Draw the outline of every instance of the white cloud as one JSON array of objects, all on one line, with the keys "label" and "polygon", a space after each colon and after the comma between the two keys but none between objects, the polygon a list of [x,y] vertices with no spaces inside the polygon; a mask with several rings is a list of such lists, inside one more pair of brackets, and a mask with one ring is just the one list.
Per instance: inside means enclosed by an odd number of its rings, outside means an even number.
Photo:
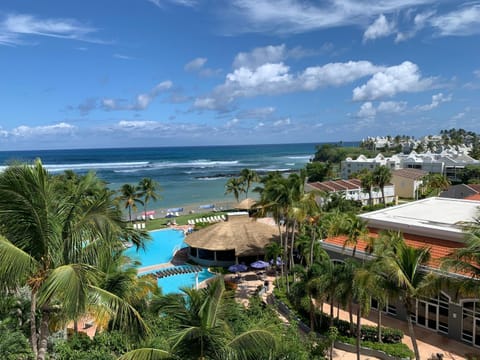
[{"label": "white cloud", "polygon": [[153,121],[145,121],[141,120],[133,121],[126,120],[123,120],[119,121],[116,127],[119,129],[128,130],[140,130],[144,129],[151,130],[155,128],[158,124],[157,122]]},{"label": "white cloud", "polygon": [[374,118],[376,115],[376,110],[372,102],[365,102],[365,103],[361,105],[360,109],[357,114],[357,117],[364,118]]},{"label": "white cloud", "polygon": [[150,104],[158,95],[167,91],[172,88],[173,84],[170,80],[162,82],[158,84],[152,89],[147,93],[142,93],[137,95],[134,102],[129,104],[122,100],[115,99],[109,98],[105,98],[100,101],[100,107],[104,109],[109,111],[120,110],[143,110],[147,108]]},{"label": "white cloud", "polygon": [[434,17],[430,21],[431,25],[436,28],[441,36],[460,36],[471,35],[480,33],[480,4],[476,3],[470,3],[462,8],[452,12]]},{"label": "white cloud", "polygon": [[235,14],[227,20],[235,19],[239,14],[241,21],[233,22],[231,32],[253,32],[266,31],[280,33],[299,33],[313,30],[350,25],[357,25],[362,26],[382,14],[394,13],[412,7],[436,2],[436,0],[397,0],[393,1],[349,0],[334,0],[319,2],[300,0],[231,0],[230,13]]},{"label": "white cloud", "polygon": [[230,128],[235,126],[241,121],[237,118],[235,118],[229,121],[227,121],[227,123],[225,125],[226,128]]},{"label": "white cloud", "polygon": [[270,116],[271,115],[275,112],[275,108],[273,107],[262,107],[264,108],[260,108],[245,110],[237,114],[238,117],[244,119],[263,119]]},{"label": "white cloud", "polygon": [[234,60],[233,65],[234,69],[242,68],[255,69],[260,66],[266,63],[278,63],[286,59],[287,55],[287,51],[286,47],[284,44],[276,46],[271,45],[263,47],[256,48],[249,52],[241,52],[237,54]]},{"label": "white cloud", "polygon": [[226,75],[225,82],[214,89],[211,94],[197,98],[193,105],[196,109],[224,110],[236,99],[242,97],[250,97],[262,95],[275,95],[300,91],[313,91],[317,89],[332,86],[341,86],[367,76],[377,73],[386,68],[382,66],[377,66],[367,61],[351,61],[343,63],[329,63],[322,66],[309,67],[297,74],[290,73],[290,67],[282,63],[265,63],[253,69],[245,67],[241,67]]},{"label": "white cloud", "polygon": [[274,122],[273,121],[273,126],[276,127],[282,127],[287,126],[291,124],[291,122],[290,118],[284,118],[286,119],[281,119]]},{"label": "white cloud", "polygon": [[87,37],[97,31],[95,28],[82,24],[73,19],[40,19],[28,14],[7,14],[4,19],[0,21],[0,44],[24,44],[25,42],[21,40],[21,36],[42,36],[96,42],[102,42]]},{"label": "white cloud", "polygon": [[401,42],[409,39],[415,36],[417,33],[419,31],[428,25],[428,21],[435,13],[435,11],[429,10],[415,15],[412,26],[408,31],[398,32],[396,36],[395,42]]},{"label": "white cloud", "polygon": [[392,97],[401,92],[416,92],[426,90],[432,86],[434,79],[432,78],[422,78],[418,66],[410,61],[406,61],[399,65],[389,67],[374,74],[372,78],[365,84],[355,88],[353,91],[353,100],[357,101],[374,100],[387,97]]},{"label": "white cloud", "polygon": [[390,24],[384,14],[380,14],[378,18],[368,27],[364,33],[363,38],[364,41],[372,40],[383,37],[386,37],[392,34],[395,30],[395,25],[392,21]]},{"label": "white cloud", "polygon": [[76,126],[63,122],[56,124],[52,125],[40,126],[32,127],[24,125],[19,126],[11,130],[10,135],[17,137],[34,137],[39,136],[58,135],[62,135],[71,134],[75,132],[77,128]]},{"label": "white cloud", "polygon": [[452,99],[452,95],[445,96],[443,93],[437,93],[439,94],[432,95],[432,101],[430,104],[419,106],[417,108],[423,111],[428,111],[433,109],[437,107],[442,103],[446,102],[450,102]]},{"label": "white cloud", "polygon": [[405,110],[407,103],[402,101],[398,102],[399,101],[383,101],[385,102],[380,102],[376,110],[380,113],[399,113]]},{"label": "white cloud", "polygon": [[170,3],[174,5],[178,5],[188,7],[193,7],[197,5],[199,1],[195,0],[147,0],[150,2],[157,6],[157,7],[162,8],[164,7],[165,3]]},{"label": "white cloud", "polygon": [[184,67],[185,70],[188,71],[196,71],[202,68],[207,61],[207,58],[198,57],[187,63]]},{"label": "white cloud", "polygon": [[480,78],[480,69],[476,70],[474,70],[473,73],[475,77]]},{"label": "white cloud", "polygon": [[369,101],[362,104],[359,110],[356,115],[360,118],[369,119],[373,119],[379,114],[384,114],[399,113],[405,110],[407,103],[403,102],[390,101],[380,102],[376,108],[373,103]]},{"label": "white cloud", "polygon": [[462,112],[458,113],[452,117],[452,120],[459,120],[463,118],[464,118],[464,117],[466,113],[465,112]]},{"label": "white cloud", "polygon": [[133,57],[121,54],[115,53],[117,54],[113,54],[113,57],[119,59],[125,60],[129,60],[134,59]]}]

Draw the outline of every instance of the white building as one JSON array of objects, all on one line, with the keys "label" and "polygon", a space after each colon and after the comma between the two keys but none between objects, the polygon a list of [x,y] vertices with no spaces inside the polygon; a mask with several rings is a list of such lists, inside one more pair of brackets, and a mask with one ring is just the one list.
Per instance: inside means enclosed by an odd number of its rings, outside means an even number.
[{"label": "white building", "polygon": [[359,155],[357,159],[353,159],[349,157],[345,160],[341,162],[341,175],[342,179],[348,179],[352,174],[357,173],[365,169],[372,171],[379,166],[386,166],[392,170],[399,169],[400,167],[400,159],[396,154],[391,157],[385,157],[381,154],[379,154],[374,158],[368,158],[363,155]]}]

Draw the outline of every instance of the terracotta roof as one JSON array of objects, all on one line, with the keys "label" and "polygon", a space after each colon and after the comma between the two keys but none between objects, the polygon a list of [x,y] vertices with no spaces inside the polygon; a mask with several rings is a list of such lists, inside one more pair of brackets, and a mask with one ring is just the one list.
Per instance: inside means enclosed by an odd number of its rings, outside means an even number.
[{"label": "terracotta roof", "polygon": [[264,254],[264,247],[278,237],[278,227],[259,222],[245,216],[214,224],[194,232],[186,237],[184,242],[192,247],[210,250],[235,250],[236,256],[257,255]]},{"label": "terracotta roof", "polygon": [[[439,268],[441,259],[449,255],[456,249],[463,247],[464,244],[457,242],[409,234],[403,234],[405,240],[408,245],[417,248],[425,247],[430,249],[430,260],[427,265],[434,268]],[[347,237],[345,236],[338,236],[336,237],[331,237],[324,240],[325,243],[342,247]],[[367,245],[367,241],[359,240],[357,244],[357,251],[365,251]],[[369,236],[376,238],[378,235],[378,230],[374,229],[370,229]],[[353,250],[353,246],[346,246],[345,249]]]},{"label": "terracotta roof", "polygon": [[392,171],[392,175],[415,180],[421,179],[423,177],[428,174],[428,172],[420,169],[406,168],[404,169],[400,169]]},{"label": "terracotta roof", "polygon": [[480,184],[467,184],[467,186],[478,193],[480,193]]},{"label": "terracotta roof", "polygon": [[334,180],[330,181],[318,182],[309,183],[309,185],[314,187],[322,191],[331,192],[351,190],[360,189],[361,187],[361,181],[358,179],[351,179],[347,180]]},{"label": "terracotta roof", "polygon": [[480,194],[473,194],[475,195],[471,195],[464,198],[466,200],[480,201]]}]

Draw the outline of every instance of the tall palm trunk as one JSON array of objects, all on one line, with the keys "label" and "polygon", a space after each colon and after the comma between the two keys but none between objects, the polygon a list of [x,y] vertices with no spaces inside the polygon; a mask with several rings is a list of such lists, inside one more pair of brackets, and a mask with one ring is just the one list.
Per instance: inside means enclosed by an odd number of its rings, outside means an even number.
[{"label": "tall palm trunk", "polygon": [[42,312],[42,318],[40,324],[40,334],[38,352],[37,360],[45,360],[46,356],[48,343],[49,327],[49,321],[50,316],[48,312],[48,310],[43,309]]},{"label": "tall palm trunk", "polygon": [[411,317],[411,311],[410,300],[406,300],[405,307],[407,311],[407,318],[408,328],[414,350],[416,360],[420,360],[420,355],[417,342],[416,339],[413,325]]},{"label": "tall palm trunk", "polygon": [[357,360],[360,360],[360,348],[361,330],[361,308],[360,304],[358,304],[357,311],[357,329],[356,344]]},{"label": "tall palm trunk", "polygon": [[316,234],[315,229],[314,231],[312,226],[311,242],[310,247],[310,263],[309,261],[308,267],[311,267],[313,263],[314,255],[314,247],[316,239]]},{"label": "tall palm trunk", "polygon": [[353,314],[353,298],[350,298],[349,305],[349,314],[350,328],[350,332],[351,336],[353,335],[354,331]]},{"label": "tall palm trunk", "polygon": [[381,191],[383,204],[385,205],[386,203],[385,195],[384,186],[381,186]]},{"label": "tall palm trunk", "polygon": [[[283,233],[281,227],[280,221],[277,221],[278,226],[279,234],[280,245],[283,246]],[[281,279],[284,279],[284,267],[286,262],[286,258],[284,256],[283,258],[283,262],[280,266],[281,272]],[[276,258],[275,260],[274,259],[276,265]],[[280,285],[280,282],[277,283]]]},{"label": "tall palm trunk", "polygon": [[289,275],[288,260],[287,262],[288,256],[288,227],[285,223],[285,233],[284,254],[284,260],[285,258],[284,265],[285,269],[284,273],[285,277],[286,291],[288,295],[289,292],[289,281],[288,277]]},{"label": "tall palm trunk", "polygon": [[290,244],[290,268],[293,268],[294,266],[294,258],[293,253],[294,255],[295,236],[296,228],[297,224],[297,220],[294,220],[292,227],[291,237]]},{"label": "tall palm trunk", "polygon": [[36,290],[32,289],[31,295],[30,314],[30,330],[31,332],[30,337],[30,341],[35,359],[38,355],[38,337],[36,323],[36,312],[37,308],[36,303]]},{"label": "tall palm trunk", "polygon": [[315,305],[314,301],[312,297],[310,297],[310,310],[309,308],[310,316],[310,328],[312,332],[314,331],[315,319]]},{"label": "tall palm trunk", "polygon": [[333,296],[331,296],[330,303],[330,327],[332,327],[334,323],[334,300]]},{"label": "tall palm trunk", "polygon": [[382,343],[382,311],[379,305],[378,316],[378,325],[377,334],[378,342],[381,343]]}]

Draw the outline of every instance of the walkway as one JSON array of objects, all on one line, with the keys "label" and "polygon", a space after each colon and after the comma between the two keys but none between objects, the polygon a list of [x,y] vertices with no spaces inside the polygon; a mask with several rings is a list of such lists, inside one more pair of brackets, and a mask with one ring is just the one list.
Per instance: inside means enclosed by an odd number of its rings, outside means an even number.
[{"label": "walkway", "polygon": [[[433,354],[442,353],[445,360],[461,360],[466,359],[466,354],[474,354],[480,359],[480,351],[472,346],[453,340],[445,336],[418,326],[414,326],[414,329],[420,353],[420,357],[425,360],[431,358]],[[382,318],[382,326],[399,329],[403,331],[405,335],[402,341],[413,350],[411,339],[408,332],[407,322],[399,320],[389,316],[385,315]],[[377,325],[377,311],[372,310],[367,318],[362,318],[362,325]],[[344,310],[340,310],[340,319],[348,321],[349,317],[349,313]],[[330,308],[328,304],[324,304],[324,312],[330,314]],[[337,308],[334,306],[334,314],[337,314]],[[356,316],[354,315],[354,322],[356,322]]]}]

